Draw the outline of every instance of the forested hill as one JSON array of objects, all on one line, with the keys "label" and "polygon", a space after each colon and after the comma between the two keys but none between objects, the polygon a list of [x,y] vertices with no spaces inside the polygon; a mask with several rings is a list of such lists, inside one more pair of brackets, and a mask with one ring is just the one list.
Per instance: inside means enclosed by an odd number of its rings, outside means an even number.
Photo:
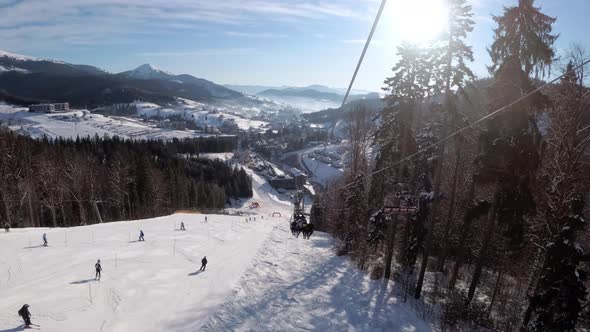
[{"label": "forested hill", "polygon": [[216,152],[221,148],[217,143],[202,139],[193,142],[183,141],[159,142],[122,140],[118,138],[88,138],[73,140],[36,140],[15,134],[8,130],[0,129],[0,178],[0,224],[8,222],[14,227],[43,226],[73,226],[99,222],[99,214],[104,222],[117,220],[138,219],[169,214],[178,209],[222,209],[229,198],[252,197],[251,179],[245,171],[217,160],[179,158],[180,153],[195,154],[195,144],[200,147],[196,152]]}]

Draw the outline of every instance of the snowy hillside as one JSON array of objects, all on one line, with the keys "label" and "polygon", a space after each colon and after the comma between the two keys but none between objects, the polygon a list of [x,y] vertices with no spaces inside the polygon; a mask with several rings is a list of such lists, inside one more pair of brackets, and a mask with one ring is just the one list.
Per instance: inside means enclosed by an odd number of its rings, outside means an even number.
[{"label": "snowy hillside", "polygon": [[46,61],[41,59],[30,56],[22,55],[13,53],[6,51],[0,50],[0,57],[6,58],[10,58],[14,60],[23,61]]},{"label": "snowy hillside", "polygon": [[150,64],[144,64],[126,73],[128,77],[141,79],[160,78],[167,78],[173,74],[170,73],[155,67]]},{"label": "snowy hillside", "polygon": [[30,113],[24,108],[15,108],[0,104],[0,121],[16,132],[36,138],[41,138],[45,136],[53,138],[59,137],[70,138],[92,136],[118,136],[122,138],[147,139],[163,139],[201,137],[211,135],[189,130],[185,131],[160,128],[153,124],[143,122],[139,119],[123,117],[108,117],[98,114],[93,114],[86,111],[73,111],[65,113],[46,114],[42,113]]},{"label": "snowy hillside", "polygon": [[181,99],[182,103],[180,106],[172,108],[168,107],[160,107],[159,105],[151,103],[136,103],[137,111],[139,116],[151,118],[154,117],[161,117],[165,118],[179,115],[185,120],[192,121],[196,124],[202,127],[209,127],[220,128],[225,126],[229,127],[234,126],[241,130],[256,129],[265,129],[269,124],[264,121],[251,120],[243,116],[239,116],[231,113],[231,109],[226,108],[222,106],[196,102],[185,99]]},{"label": "snowy hillside", "polygon": [[[288,331],[303,330],[326,331],[429,331],[431,326],[392,295],[391,290],[354,268],[345,257],[336,257],[332,250],[332,240],[328,235],[316,232],[311,240],[294,239],[289,232],[288,220],[290,205],[261,178],[253,174],[254,198],[228,210],[250,212],[251,222],[244,216],[181,214],[151,219],[60,229],[16,229],[0,235],[0,331],[21,331],[23,325],[16,312],[25,303],[29,303],[33,323],[40,325],[42,331],[111,331],[116,332],[139,331]],[[94,263],[101,258],[103,272],[101,281],[94,280]],[[202,256],[209,258],[206,271],[198,272]],[[42,233],[48,233],[49,247],[40,246]],[[261,208],[251,210],[247,207],[251,201],[259,201]],[[140,228],[145,232],[145,242],[136,242]],[[185,223],[187,231],[178,231],[180,221]],[[283,217],[270,217],[271,212],[280,212]]]}]

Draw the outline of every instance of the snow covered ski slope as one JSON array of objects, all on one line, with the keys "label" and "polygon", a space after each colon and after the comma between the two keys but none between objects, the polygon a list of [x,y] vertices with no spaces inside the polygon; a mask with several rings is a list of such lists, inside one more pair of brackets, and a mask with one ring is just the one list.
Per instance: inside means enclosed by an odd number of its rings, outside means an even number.
[{"label": "snow covered ski slope", "polygon": [[380,281],[371,281],[368,275],[352,266],[346,257],[338,257],[334,255],[332,238],[325,233],[317,232],[308,240],[296,239],[291,236],[288,225],[281,223],[276,226],[242,277],[238,286],[222,308],[213,315],[202,328],[207,331],[387,331],[431,331],[431,326],[420,318],[418,314],[407,304],[393,296],[393,283],[385,284]]},{"label": "snow covered ski slope", "polygon": [[[246,212],[249,216],[207,215],[191,214],[180,214],[144,220],[112,223],[61,229],[14,229],[9,233],[0,232],[0,332],[22,331],[24,326],[16,311],[25,303],[30,303],[33,323],[39,324],[42,331],[60,332],[75,331],[127,332],[184,331],[430,331],[430,324],[420,319],[412,309],[392,295],[392,287],[373,280],[350,264],[347,258],[334,256],[332,238],[317,231],[310,240],[294,239],[289,230],[290,204],[260,177],[252,173],[254,197],[227,210]],[[99,258],[103,265],[101,281],[94,280],[94,265]],[[208,259],[207,271],[199,272],[203,255]],[[49,247],[41,247],[43,233],[47,233]],[[145,233],[145,242],[137,242],[140,229]],[[249,209],[251,202],[260,202],[261,208]],[[185,224],[187,231],[179,231],[181,221]],[[274,212],[280,212],[282,217],[268,217]]]},{"label": "snow covered ski slope", "polygon": [[[249,265],[275,223],[269,220],[246,223],[244,217],[209,215],[205,224],[203,215],[179,214],[172,216],[132,222],[123,222],[65,229],[16,229],[0,235],[0,331],[17,327],[23,323],[15,312],[25,303],[30,304],[33,322],[41,325],[43,331],[193,331],[201,326],[225,300]],[[101,281],[94,281],[94,264],[100,258],[103,270]],[[209,262],[205,272],[198,273],[201,258],[206,255]],[[40,246],[43,232],[47,233],[49,247]],[[136,242],[140,228],[145,234],[145,242]],[[178,231],[181,220],[188,231]]]}]

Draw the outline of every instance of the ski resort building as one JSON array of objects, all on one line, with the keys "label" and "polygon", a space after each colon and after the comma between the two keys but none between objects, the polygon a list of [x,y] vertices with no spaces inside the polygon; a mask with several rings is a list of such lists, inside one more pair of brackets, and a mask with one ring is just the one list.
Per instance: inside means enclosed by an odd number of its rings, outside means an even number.
[{"label": "ski resort building", "polygon": [[270,179],[269,182],[273,187],[277,189],[280,188],[288,190],[293,190],[302,188],[306,185],[307,177],[305,173],[296,168],[291,168],[289,171],[290,175],[282,175],[276,176]]},{"label": "ski resort building", "polygon": [[295,180],[294,178],[290,176],[281,175],[273,178],[269,180],[269,182],[273,187],[277,189],[280,188],[289,190],[293,190],[297,188],[296,185]]},{"label": "ski resort building", "polygon": [[45,113],[64,112],[69,110],[69,103],[65,102],[66,103],[56,103],[38,104],[30,105],[29,108],[29,112]]},{"label": "ski resort building", "polygon": [[307,179],[307,175],[300,170],[296,168],[291,168],[290,171],[292,178],[293,176],[295,188],[302,188],[306,183]]}]

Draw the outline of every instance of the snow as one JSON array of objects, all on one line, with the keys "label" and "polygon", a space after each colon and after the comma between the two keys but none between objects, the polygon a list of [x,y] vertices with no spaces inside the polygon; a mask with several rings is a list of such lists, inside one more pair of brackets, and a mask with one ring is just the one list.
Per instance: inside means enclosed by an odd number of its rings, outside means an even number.
[{"label": "snow", "polygon": [[313,182],[321,184],[322,186],[326,186],[328,184],[332,181],[342,176],[343,172],[341,169],[332,167],[332,166],[311,158],[307,155],[303,155],[303,161],[309,170],[310,169],[312,173],[310,180]]},{"label": "snow", "polygon": [[25,69],[14,67],[5,67],[0,65],[0,73],[5,72],[14,71],[19,72],[25,74],[29,73],[29,71]]},{"label": "snow", "polygon": [[[19,318],[14,313],[25,303],[30,304],[34,322],[41,325],[44,331],[74,331],[83,326],[85,331],[188,331],[177,326],[181,321],[184,327],[202,325],[229,294],[257,252],[273,225],[270,221],[245,223],[242,217],[210,215],[206,224],[202,215],[178,214],[171,216],[131,222],[123,222],[65,229],[20,229],[2,235],[1,245],[3,256],[0,278],[2,285],[0,289],[0,330],[20,326]],[[97,259],[101,259],[104,275],[100,282],[94,280],[93,266]],[[209,261],[208,270],[197,274],[201,258],[206,255]],[[38,247],[43,232],[47,233],[50,247]],[[146,242],[135,242],[140,228],[145,232]],[[176,231],[181,221],[185,223],[188,232]]]},{"label": "snow", "polygon": [[53,138],[59,137],[70,138],[92,136],[118,136],[122,138],[145,139],[161,139],[166,140],[174,138],[186,138],[208,136],[212,135],[189,130],[183,131],[163,128],[159,128],[153,124],[143,122],[139,119],[113,116],[109,117],[91,113],[85,110],[49,114],[28,112],[26,108],[14,108],[10,106],[0,105],[0,122],[5,122],[9,128],[17,132],[36,138],[41,138],[45,136]]},{"label": "snow", "polygon": [[169,74],[167,75],[172,75],[172,74],[168,72],[158,68],[150,64],[144,64],[134,69],[133,72],[137,74],[147,74],[155,72],[160,73]]},{"label": "snow", "polygon": [[7,57],[12,58],[16,60],[23,61],[42,61],[42,59],[37,58],[29,56],[17,54],[1,50],[0,51],[0,57]]},{"label": "snow", "polygon": [[[278,193],[261,177],[247,169],[252,177],[254,197],[226,211],[255,213],[256,221],[247,222],[243,216],[207,215],[208,223],[200,214],[181,214],[149,219],[69,228],[37,229],[14,229],[9,233],[0,233],[0,327],[0,331],[21,331],[22,321],[15,312],[25,303],[29,303],[33,322],[41,325],[43,331],[145,331],[291,331],[295,330],[334,331],[429,331],[432,327],[393,295],[393,285],[371,280],[367,274],[355,268],[346,257],[335,257],[332,237],[317,231],[310,240],[294,239],[289,232],[290,203],[286,197]],[[102,281],[94,281],[94,263],[100,258],[103,268]],[[205,272],[199,273],[200,259],[206,255],[209,262]],[[47,233],[50,247],[40,247],[42,233]],[[145,242],[136,242],[140,228],[145,232]],[[178,231],[180,221],[185,223],[187,232]],[[255,200],[261,207],[253,210],[248,207]],[[273,212],[280,212],[283,217],[269,217]]]},{"label": "snow", "polygon": [[291,236],[287,223],[279,223],[272,231],[230,297],[220,310],[209,319],[202,329],[208,331],[408,331],[428,331],[432,329],[429,324],[421,320],[411,307],[391,296],[393,287],[378,281],[373,281],[363,272],[351,265],[347,258],[335,256],[333,249],[333,240],[328,234],[316,232],[310,240],[295,239]]},{"label": "snow", "polygon": [[5,57],[13,59],[19,61],[44,61],[62,64],[64,64],[64,62],[55,60],[38,58],[30,56],[17,54],[6,51],[0,50],[0,58]]},{"label": "snow", "polygon": [[232,152],[228,152],[230,153],[203,153],[199,154],[199,157],[213,160],[218,159],[223,161],[227,161],[233,158],[234,157],[234,153]]},{"label": "snow", "polygon": [[[315,147],[305,150],[302,154],[302,160],[306,167],[312,174],[310,180],[323,186],[325,186],[329,183],[343,174],[343,170],[339,167],[335,167],[336,162],[337,163],[343,164],[343,158],[345,158],[345,153],[343,153],[343,147],[346,143],[336,144]],[[323,160],[318,160],[317,156],[323,158]],[[323,157],[329,155],[330,157]]]},{"label": "snow", "polygon": [[180,115],[186,120],[192,120],[198,125],[204,125],[218,128],[223,126],[227,122],[232,122],[236,124],[239,129],[244,130],[264,128],[268,126],[268,122],[248,119],[231,113],[223,112],[224,108],[216,107],[210,105],[184,99],[179,99],[184,105],[176,108],[165,108],[156,104],[143,102],[135,103],[139,116],[150,117],[170,117],[176,115]]}]

